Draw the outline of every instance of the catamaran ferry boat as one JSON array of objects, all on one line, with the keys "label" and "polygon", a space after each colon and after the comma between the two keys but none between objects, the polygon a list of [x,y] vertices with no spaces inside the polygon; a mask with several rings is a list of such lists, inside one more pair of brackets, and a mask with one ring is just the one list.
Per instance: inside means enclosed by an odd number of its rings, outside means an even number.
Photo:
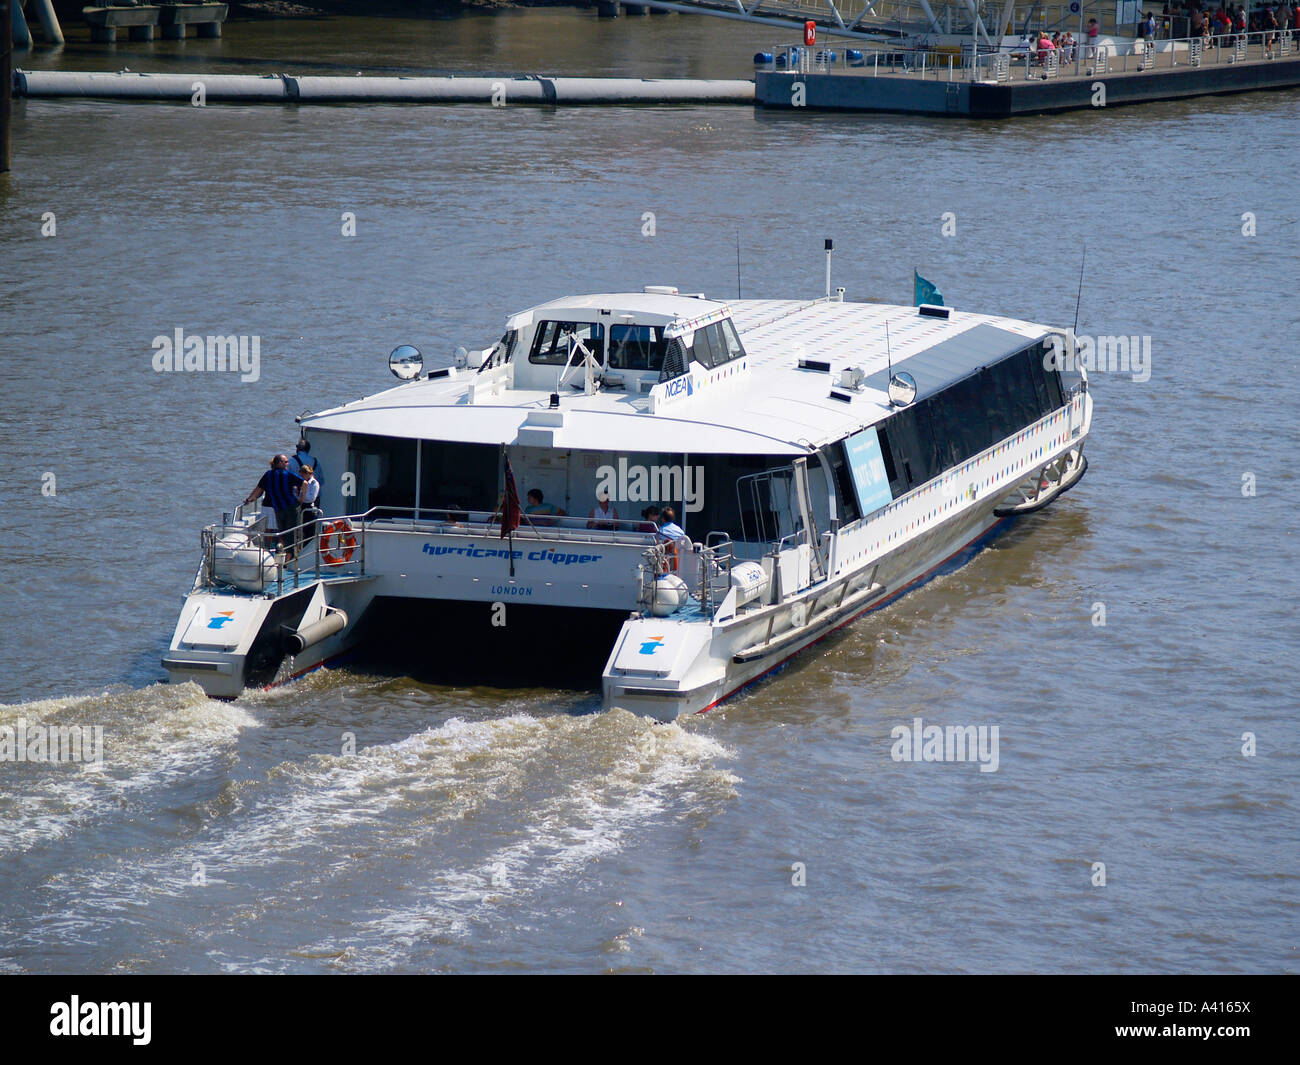
[{"label": "catamaran ferry boat", "polygon": [[600,669],[603,704],[664,720],[713,707],[867,611],[883,606],[952,560],[964,558],[1003,522],[1047,505],[1083,476],[1092,405],[1084,372],[1059,369],[1065,334],[1042,325],[933,306],[889,306],[842,299],[720,301],[657,286],[638,293],[607,293],[554,300],[510,316],[500,341],[480,351],[457,350],[454,367],[426,370],[418,350],[404,344],[390,357],[396,388],[297,420],[324,477],[317,514],[294,529],[272,532],[260,503],[238,507],[202,532],[202,559],[163,664],[173,682],[194,681],[216,698],[281,683],[364,646],[400,646],[431,678],[477,665],[481,682],[559,662],[589,662],[588,685]]}]

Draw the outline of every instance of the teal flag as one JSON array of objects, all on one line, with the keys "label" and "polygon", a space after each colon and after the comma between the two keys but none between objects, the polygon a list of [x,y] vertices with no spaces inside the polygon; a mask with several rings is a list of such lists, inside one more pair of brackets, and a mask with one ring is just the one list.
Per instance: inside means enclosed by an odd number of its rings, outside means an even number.
[{"label": "teal flag", "polygon": [[931,282],[923,278],[918,272],[914,271],[914,293],[915,305],[919,307],[923,304],[928,304],[938,306],[944,306],[942,294],[938,287]]}]

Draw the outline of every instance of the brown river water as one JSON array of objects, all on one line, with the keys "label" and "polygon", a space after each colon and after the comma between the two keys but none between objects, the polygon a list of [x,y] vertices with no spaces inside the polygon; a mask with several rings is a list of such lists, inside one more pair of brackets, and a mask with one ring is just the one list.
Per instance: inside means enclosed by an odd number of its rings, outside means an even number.
[{"label": "brown river water", "polygon": [[[1297,361],[1300,213],[1294,197],[1300,93],[1246,95],[986,124],[917,118],[763,113],[748,107],[593,108],[187,106],[77,101],[18,101],[13,173],[0,180],[0,724],[102,726],[103,767],[0,761],[0,972],[645,971],[1296,971],[1298,915],[1297,542]],[[835,280],[851,298],[909,302],[913,268],[938,282],[951,306],[1070,325],[1083,246],[1088,245],[1078,331],[1150,338],[1150,374],[1096,372],[1089,476],[1053,507],[1016,523],[964,567],[935,579],[717,711],[662,727],[600,706],[596,691],[440,686],[363,668],[323,670],[292,686],[222,704],[164,680],[158,663],[197,565],[198,529],[246,494],[272,451],[293,444],[293,416],[387,387],[386,352],[409,340],[436,364],[497,336],[507,312],[573,292],[667,283],[724,297],[734,293],[738,236],[746,296],[819,295],[823,236],[836,238]],[[600,21],[590,12],[545,9],[445,21],[365,20],[230,24],[223,40],[89,46],[28,57],[26,67],[239,72],[435,72],[748,77],[752,52],[790,34],[681,16]],[[153,373],[151,338],[176,329],[261,336],[259,379]],[[891,729],[914,720],[1000,728],[999,768],[891,759]],[[340,236],[341,213],[356,213],[356,237]]]}]

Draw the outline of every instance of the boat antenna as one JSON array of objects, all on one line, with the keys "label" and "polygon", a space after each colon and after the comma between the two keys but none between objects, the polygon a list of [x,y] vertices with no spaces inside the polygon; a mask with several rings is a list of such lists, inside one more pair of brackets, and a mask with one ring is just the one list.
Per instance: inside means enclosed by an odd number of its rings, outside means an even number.
[{"label": "boat antenna", "polygon": [[884,322],[886,337],[887,359],[887,366],[888,380],[892,381],[893,376],[892,371],[892,357],[890,349],[890,341],[887,317]]},{"label": "boat antenna", "polygon": [[1073,331],[1077,336],[1077,331],[1081,301],[1082,288],[1084,273],[1084,265],[1086,262],[1086,239],[1083,243],[1080,272],[1076,302],[1076,309],[1074,321]]},{"label": "boat antenna", "polygon": [[740,234],[738,229],[736,232],[736,256],[737,278],[737,299],[741,300],[741,267],[740,244]]},{"label": "boat antenna", "polygon": [[831,261],[833,249],[833,239],[827,237],[824,243],[826,255],[826,298],[829,302],[831,294]]}]

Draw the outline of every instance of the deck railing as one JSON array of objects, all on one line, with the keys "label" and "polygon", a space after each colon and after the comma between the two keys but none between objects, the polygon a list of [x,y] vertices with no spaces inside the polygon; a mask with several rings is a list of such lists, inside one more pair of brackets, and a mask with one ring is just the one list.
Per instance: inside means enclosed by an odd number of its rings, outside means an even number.
[{"label": "deck railing", "polygon": [[[288,530],[267,530],[265,510],[258,501],[223,515],[222,521],[203,528],[201,535],[202,556],[197,584],[208,588],[234,584],[217,572],[237,552],[249,552],[245,566],[266,564],[268,574],[258,590],[278,595],[319,579],[365,576],[367,540],[376,533],[407,531],[430,537],[441,536],[501,538],[500,512],[424,508],[374,507],[360,514],[312,517]],[[646,520],[592,519],[559,515],[525,515],[512,535],[518,540],[556,540],[649,546],[660,539],[658,527]]]},{"label": "deck railing", "polygon": [[1083,76],[1274,60],[1295,55],[1299,30],[1273,30],[1134,42],[1134,49],[1120,54],[1110,45],[1091,46],[1085,40],[1066,50],[1037,51],[974,48],[969,44],[947,48],[866,48],[781,45],[759,54],[767,58],[754,63],[757,71],[793,74],[836,74],[850,76],[911,76],[922,80],[1004,82],[1012,79],[1035,80],[1065,76]]}]

